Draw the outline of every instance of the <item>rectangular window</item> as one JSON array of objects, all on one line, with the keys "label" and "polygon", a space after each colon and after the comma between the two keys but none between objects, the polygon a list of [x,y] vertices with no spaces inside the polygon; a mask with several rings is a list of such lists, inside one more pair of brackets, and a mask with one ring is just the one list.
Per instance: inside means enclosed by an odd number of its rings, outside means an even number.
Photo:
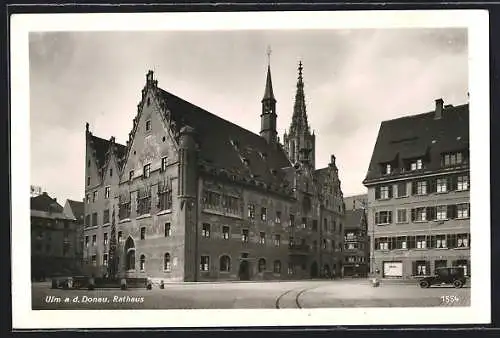
[{"label": "rectangular window", "polygon": [[416,261],[415,264],[416,269],[415,270],[415,275],[427,275],[429,271],[428,270],[428,263],[425,261]]},{"label": "rectangular window", "polygon": [[416,236],[416,248],[419,249],[426,249],[427,247],[427,243],[426,236]]},{"label": "rectangular window", "polygon": [[302,229],[306,229],[307,227],[307,218],[305,217],[302,218],[301,227]]},{"label": "rectangular window", "polygon": [[96,266],[97,264],[97,259],[96,255],[92,255],[91,258],[92,265]]},{"label": "rectangular window", "polygon": [[110,197],[110,187],[105,187],[105,199],[109,199]]},{"label": "rectangular window", "polygon": [[447,218],[447,206],[437,206],[436,209],[436,219],[439,220],[446,220]]},{"label": "rectangular window", "polygon": [[161,162],[161,172],[165,172],[166,171],[167,163],[167,157],[162,157]]},{"label": "rectangular window", "polygon": [[98,217],[97,212],[96,212],[92,214],[92,224],[93,226],[97,226],[98,224],[97,217],[97,215]]},{"label": "rectangular window", "polygon": [[150,164],[148,164],[143,167],[143,177],[145,178],[149,178],[150,176]]},{"label": "rectangular window", "polygon": [[436,192],[441,193],[447,192],[447,179],[445,178],[438,178],[436,184],[437,182]]},{"label": "rectangular window", "polygon": [[200,264],[200,271],[209,271],[209,267],[210,261],[209,256],[204,256],[206,255],[202,256],[201,255]]},{"label": "rectangular window", "polygon": [[229,226],[223,226],[223,239],[228,240],[229,240],[230,236],[230,230]]},{"label": "rectangular window", "polygon": [[427,211],[425,207],[423,207],[419,208],[413,209],[414,213],[414,217],[413,221],[420,222],[426,221],[427,219]]},{"label": "rectangular window", "polygon": [[276,234],[275,236],[274,234],[274,245],[277,247],[281,246],[280,245],[280,235]]},{"label": "rectangular window", "polygon": [[462,164],[464,161],[462,152],[455,152],[457,153],[453,153],[445,154],[443,156],[443,162],[442,162],[444,166],[453,166]]},{"label": "rectangular window", "polygon": [[108,265],[108,254],[103,254],[103,265],[106,265],[104,266]]},{"label": "rectangular window", "polygon": [[407,215],[407,210],[405,209],[398,209],[397,212],[397,223],[404,223],[408,222]]},{"label": "rectangular window", "polygon": [[417,195],[426,195],[427,193],[427,181],[421,181],[417,182]]},{"label": "rectangular window", "polygon": [[242,229],[242,234],[241,238],[242,242],[247,243],[249,240],[249,233],[248,229]]},{"label": "rectangular window", "polygon": [[134,170],[130,170],[129,173],[129,180],[132,181],[134,177]]},{"label": "rectangular window", "polygon": [[119,231],[118,234],[117,238],[118,242],[122,242],[123,238],[122,231]]},{"label": "rectangular window", "polygon": [[88,247],[89,245],[89,236],[85,236],[85,247]]},{"label": "rectangular window", "polygon": [[164,237],[171,237],[171,223],[165,223],[164,228]]},{"label": "rectangular window", "polygon": [[410,170],[414,171],[415,170],[419,170],[423,168],[423,164],[422,159],[418,159],[416,160],[411,162],[410,165]]},{"label": "rectangular window", "polygon": [[375,224],[380,225],[384,224],[388,224],[392,223],[392,212],[390,211],[379,211],[381,212],[376,212],[375,217]]},{"label": "rectangular window", "polygon": [[275,223],[280,224],[281,222],[281,211],[276,211],[276,216]]},{"label": "rectangular window", "polygon": [[389,243],[388,238],[377,238],[376,241],[376,248],[379,250],[389,250]]},{"label": "rectangular window", "polygon": [[464,203],[462,204],[458,204],[457,207],[457,218],[468,218],[469,216],[469,205],[468,203]]},{"label": "rectangular window", "polygon": [[110,213],[109,209],[107,209],[103,211],[103,224],[107,224],[110,223]]},{"label": "rectangular window", "polygon": [[391,164],[386,164],[385,169],[385,174],[391,174],[391,171],[392,167],[391,169]]},{"label": "rectangular window", "polygon": [[255,205],[253,204],[248,204],[248,218],[250,219],[254,219],[255,217]]},{"label": "rectangular window", "polygon": [[289,226],[292,227],[294,226],[295,222],[295,216],[292,214],[290,214],[289,217]]},{"label": "rectangular window", "polygon": [[93,202],[96,202],[98,199],[98,191],[94,191],[93,194]]},{"label": "rectangular window", "polygon": [[86,194],[86,203],[89,204],[91,199],[90,198],[90,194]]},{"label": "rectangular window", "polygon": [[267,209],[264,207],[262,207],[261,210],[261,221],[266,221],[267,219]]},{"label": "rectangular window", "polygon": [[459,248],[465,248],[469,247],[470,243],[469,242],[469,235],[467,234],[458,234],[456,237],[456,247]]},{"label": "rectangular window", "polygon": [[151,120],[147,120],[146,123],[146,131],[150,131],[151,129]]},{"label": "rectangular window", "polygon": [[140,232],[140,238],[141,240],[145,240],[146,230],[146,228],[145,227],[141,227]]},{"label": "rectangular window", "polygon": [[435,238],[436,243],[435,244],[435,248],[447,248],[447,242],[446,235],[436,235]]},{"label": "rectangular window", "polygon": [[397,196],[400,197],[406,197],[407,195],[407,186],[406,182],[402,183],[399,183],[397,186]]},{"label": "rectangular window", "polygon": [[89,186],[91,182],[91,178],[89,175],[87,178],[87,186]]},{"label": "rectangular window", "polygon": [[87,227],[91,226],[92,225],[91,222],[91,218],[90,218],[91,216],[90,215],[86,215],[85,219],[85,223]]},{"label": "rectangular window", "polygon": [[380,189],[380,199],[389,199],[389,186],[382,186]]},{"label": "rectangular window", "polygon": [[96,244],[96,237],[95,233],[92,237],[92,246],[95,246]]},{"label": "rectangular window", "polygon": [[204,223],[202,226],[202,237],[206,238],[210,238],[210,224]]},{"label": "rectangular window", "polygon": [[464,191],[469,189],[469,177],[465,175],[466,176],[459,176],[457,179],[457,190],[460,191]]},{"label": "rectangular window", "polygon": [[109,170],[109,176],[112,177],[113,175],[113,170],[111,167]]},{"label": "rectangular window", "polygon": [[106,231],[103,235],[103,242],[105,246],[108,244],[108,234]]},{"label": "rectangular window", "polygon": [[318,230],[318,220],[313,220],[312,229],[313,232],[317,232]]},{"label": "rectangular window", "polygon": [[265,232],[260,232],[259,239],[259,244],[265,244]]}]

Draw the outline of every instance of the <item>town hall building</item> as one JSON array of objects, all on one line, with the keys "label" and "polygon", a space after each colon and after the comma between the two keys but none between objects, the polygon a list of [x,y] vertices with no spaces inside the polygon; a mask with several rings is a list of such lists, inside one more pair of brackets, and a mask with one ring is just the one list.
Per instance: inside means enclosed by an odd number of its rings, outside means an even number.
[{"label": "town hall building", "polygon": [[302,63],[300,62],[292,121],[281,145],[277,131],[277,112],[269,65],[262,104],[260,134],[254,133],[204,110],[160,88],[152,70],[148,72],[131,131],[125,145],[118,144],[113,137],[106,139],[94,136],[86,123],[84,260],[86,272],[98,276],[106,274],[110,256],[109,250],[114,236],[117,244],[118,275],[129,277],[145,277],[170,281],[304,279],[339,276],[342,263],[344,204],[335,156],[331,155],[328,167],[317,169],[315,161],[315,134],[311,133],[306,111]]}]

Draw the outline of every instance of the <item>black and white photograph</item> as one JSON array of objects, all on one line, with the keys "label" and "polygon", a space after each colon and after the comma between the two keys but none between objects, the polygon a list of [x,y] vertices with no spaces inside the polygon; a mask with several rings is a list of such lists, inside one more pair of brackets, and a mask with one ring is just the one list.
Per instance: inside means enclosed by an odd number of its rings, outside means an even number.
[{"label": "black and white photograph", "polygon": [[[13,319],[22,328],[150,326],[331,325],[488,323],[490,319],[490,262],[489,123],[488,15],[484,11],[443,11],[108,14],[41,15],[13,17],[11,31],[13,164],[12,223]],[[151,310],[151,316],[138,318],[134,310]],[[184,314],[198,313],[194,322]]]}]

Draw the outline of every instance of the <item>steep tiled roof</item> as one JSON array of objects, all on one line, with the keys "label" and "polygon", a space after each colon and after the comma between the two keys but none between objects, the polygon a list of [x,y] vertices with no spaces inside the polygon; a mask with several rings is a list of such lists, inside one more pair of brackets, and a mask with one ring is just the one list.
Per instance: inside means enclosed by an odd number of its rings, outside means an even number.
[{"label": "steep tiled roof", "polygon": [[75,216],[76,219],[80,219],[84,217],[84,203],[80,201],[69,200],[68,198],[68,203],[70,206],[74,216]]},{"label": "steep tiled roof", "polygon": [[[100,168],[105,165],[107,158],[107,154],[110,148],[111,144],[110,140],[108,140],[95,136],[91,134],[90,137],[91,146],[95,151],[95,156],[98,162],[98,167]],[[127,147],[115,142],[117,150],[117,154],[119,158],[123,158],[126,153]]]},{"label": "steep tiled roof", "polygon": [[[364,183],[369,183],[381,178],[397,176],[402,174],[403,160],[420,157],[426,158],[425,171],[430,172],[439,170],[441,166],[441,154],[444,153],[468,149],[469,143],[469,104],[457,106],[444,106],[441,119],[435,119],[435,111],[386,121],[381,124],[369,167]],[[394,171],[389,175],[382,175],[382,169],[381,164],[392,162]]]},{"label": "steep tiled roof", "polygon": [[48,212],[50,211],[59,213],[63,211],[63,207],[54,199],[50,197],[46,192],[34,197],[31,197],[30,202],[31,206],[30,207],[31,210],[43,211]]},{"label": "steep tiled roof", "polygon": [[357,209],[355,210],[346,210],[345,213],[344,228],[358,228],[361,224],[361,222],[365,212],[363,209]]},{"label": "steep tiled roof", "polygon": [[175,121],[178,131],[182,126],[189,125],[195,129],[198,144],[200,145],[199,154],[201,162],[208,166],[225,170],[230,174],[243,175],[268,184],[279,184],[285,176],[281,168],[290,167],[290,163],[281,147],[276,148],[270,145],[260,136],[239,126],[206,111],[166,91],[159,89],[160,94],[171,115],[172,120]]}]

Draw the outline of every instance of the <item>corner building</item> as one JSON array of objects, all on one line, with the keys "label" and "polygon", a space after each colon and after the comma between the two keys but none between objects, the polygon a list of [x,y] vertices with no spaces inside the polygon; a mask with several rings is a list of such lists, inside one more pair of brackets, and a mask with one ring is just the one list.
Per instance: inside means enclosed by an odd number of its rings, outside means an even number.
[{"label": "corner building", "polygon": [[328,167],[316,170],[314,162],[314,137],[310,135],[306,117],[301,63],[300,65],[294,114],[287,140],[295,140],[293,151],[279,143],[276,127],[277,123],[276,104],[269,65],[261,112],[261,131],[258,135],[208,112],[160,88],[151,71],[147,72],[146,81],[126,145],[117,144],[113,136],[107,140],[94,136],[86,125],[85,224],[84,254],[87,274],[102,275],[106,273],[113,216],[115,220],[119,274],[123,276],[147,277],[167,281],[299,279],[327,276],[341,269],[343,199],[334,155]]},{"label": "corner building", "polygon": [[471,238],[470,234],[469,159],[469,104],[457,106],[444,105],[442,99],[437,99],[434,111],[382,122],[364,185],[368,188],[368,231],[371,238],[370,249],[370,269],[372,273],[378,270],[381,276],[387,278],[409,278],[433,274],[436,268],[457,266],[464,267],[466,275],[470,275],[470,252]]}]

